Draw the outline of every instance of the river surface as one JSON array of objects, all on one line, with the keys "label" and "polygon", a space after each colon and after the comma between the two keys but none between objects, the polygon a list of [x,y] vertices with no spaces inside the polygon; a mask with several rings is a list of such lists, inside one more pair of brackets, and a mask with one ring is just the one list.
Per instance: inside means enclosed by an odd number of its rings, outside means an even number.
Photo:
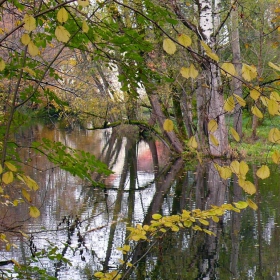
[{"label": "river surface", "polygon": [[[152,140],[137,140],[137,133],[132,127],[124,127],[113,130],[90,131],[79,128],[67,131],[37,124],[30,129],[19,131],[15,138],[25,147],[19,151],[25,163],[24,171],[39,183],[40,189],[33,197],[33,203],[41,210],[41,215],[38,219],[29,218],[27,204],[14,207],[1,206],[1,231],[8,227],[15,229],[6,237],[16,245],[8,253],[0,242],[0,260],[16,260],[20,265],[28,264],[33,253],[53,251],[49,258],[42,257],[38,263],[31,263],[32,267],[42,267],[51,275],[59,279],[94,279],[93,274],[97,271],[117,270],[124,255],[117,248],[127,243],[128,231],[126,227],[149,223],[154,213],[168,215],[181,213],[183,209],[207,209],[212,205],[219,205],[245,199],[246,195],[236,183],[234,177],[230,180],[220,180],[211,162],[196,165],[177,159],[170,159],[168,150],[161,142]],[[187,229],[168,234],[154,246],[150,248],[144,243],[135,250],[132,257],[133,261],[137,261],[137,265],[128,275],[127,279],[164,279],[168,280],[201,279],[280,279],[280,174],[278,166],[271,166],[271,177],[265,180],[261,180],[252,175],[258,164],[250,164],[249,178],[257,187],[257,193],[252,198],[259,207],[257,211],[248,208],[240,213],[228,212],[219,223],[211,226],[215,236]],[[39,141],[44,137],[64,144],[73,148],[83,149],[92,153],[107,164],[115,173],[106,178],[100,179],[105,183],[106,189],[94,188],[87,182],[75,177],[49,163],[44,156],[36,154],[29,147],[33,141]],[[13,269],[13,264],[0,267],[3,272]],[[59,261],[62,257],[69,260],[72,265]],[[28,238],[19,234],[19,230],[27,234]],[[41,275],[33,279],[49,279]],[[19,275],[9,272],[16,280]]]}]

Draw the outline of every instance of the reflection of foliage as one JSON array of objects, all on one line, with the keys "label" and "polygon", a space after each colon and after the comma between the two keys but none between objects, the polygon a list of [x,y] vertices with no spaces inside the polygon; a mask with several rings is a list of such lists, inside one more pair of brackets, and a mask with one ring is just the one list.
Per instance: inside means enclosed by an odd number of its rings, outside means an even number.
[{"label": "reflection of foliage", "polygon": [[47,156],[50,161],[56,164],[59,164],[60,168],[61,168],[69,172],[75,176],[79,176],[80,178],[89,180],[94,186],[101,185],[101,183],[95,182],[92,178],[93,173],[96,172],[100,174],[109,175],[112,173],[105,164],[97,160],[94,155],[87,152],[81,150],[77,150],[67,147],[60,142],[53,142],[50,140],[43,138],[42,143],[34,142],[32,147],[39,152]]},{"label": "reflection of foliage", "polygon": [[[143,225],[138,224],[134,227],[130,227],[126,228],[130,231],[128,238],[129,241],[137,241],[135,242],[148,241],[152,246],[156,243],[152,241],[159,238],[162,239],[168,231],[177,232],[181,229],[190,228],[195,231],[199,231],[204,232],[209,235],[215,235],[215,233],[205,227],[210,226],[210,221],[217,223],[220,221],[220,217],[224,215],[226,211],[233,211],[239,213],[241,209],[247,208],[248,206],[254,209],[256,205],[250,200],[246,201],[241,201],[231,204],[224,204],[220,206],[212,206],[210,209],[206,210],[195,209],[191,211],[183,210],[182,214],[178,215],[164,216],[155,213],[152,217],[153,219],[149,225]],[[133,249],[129,245],[125,245],[121,248],[116,248],[127,256],[125,261],[120,261],[123,266],[123,270],[126,266],[130,271],[130,268],[134,267],[139,260],[134,263],[129,262],[133,254]],[[101,272],[97,272],[93,275],[101,280],[110,279],[120,279],[121,269],[119,272],[113,271],[107,273]]]}]

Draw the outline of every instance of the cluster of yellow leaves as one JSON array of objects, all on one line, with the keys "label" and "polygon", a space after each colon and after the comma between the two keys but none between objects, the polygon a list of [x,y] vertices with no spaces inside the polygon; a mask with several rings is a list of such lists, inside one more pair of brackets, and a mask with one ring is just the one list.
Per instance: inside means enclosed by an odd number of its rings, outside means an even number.
[{"label": "cluster of yellow leaves", "polygon": [[[4,193],[4,190],[6,186],[14,182],[15,178],[16,178],[21,181],[27,186],[28,190],[27,189],[23,187],[21,188],[22,198],[24,198],[27,203],[31,203],[32,202],[30,194],[29,190],[30,191],[37,191],[39,188],[38,184],[32,179],[29,176],[19,173],[16,166],[9,162],[5,162],[5,169],[0,165],[1,182],[0,189],[0,193]],[[38,208],[34,206],[30,205],[29,210],[29,215],[34,218],[36,218],[40,216],[40,212]],[[14,207],[18,205],[19,200],[15,200],[13,203]]]},{"label": "cluster of yellow leaves", "polygon": [[95,277],[100,279],[101,280],[111,280],[115,279],[113,280],[121,279],[121,273],[120,275],[118,271],[114,271],[105,273],[101,272],[98,272],[94,273],[94,275]]}]

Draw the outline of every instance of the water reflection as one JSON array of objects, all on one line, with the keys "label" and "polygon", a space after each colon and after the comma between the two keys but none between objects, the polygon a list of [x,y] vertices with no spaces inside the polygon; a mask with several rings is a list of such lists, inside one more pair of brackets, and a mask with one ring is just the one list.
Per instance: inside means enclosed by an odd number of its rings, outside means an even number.
[{"label": "water reflection", "polygon": [[[37,125],[31,129],[20,132],[16,136],[26,148],[21,150],[21,155],[26,164],[24,168],[41,187],[33,202],[40,207],[42,215],[36,220],[28,218],[28,206],[7,208],[2,206],[0,213],[1,231],[13,227],[13,233],[8,236],[19,247],[8,252],[1,246],[1,260],[15,259],[21,263],[28,262],[28,257],[37,250],[57,247],[57,252],[71,260],[73,267],[56,260],[42,259],[42,265],[53,275],[61,279],[91,279],[94,271],[104,271],[117,268],[120,264],[119,259],[126,257],[116,249],[124,244],[128,235],[127,226],[150,223],[152,214],[159,213],[165,215],[181,213],[182,209],[207,209],[211,205],[219,205],[244,199],[244,194],[236,182],[236,176],[229,180],[221,180],[212,162],[186,168],[182,158],[170,161],[167,150],[158,142],[151,140],[139,141],[131,127],[122,130],[88,131],[78,128],[70,132],[60,131],[49,127]],[[212,236],[186,229],[168,235],[154,244],[141,242],[133,252],[132,263],[137,262],[136,269],[124,271],[124,279],[279,279],[280,248],[279,243],[279,173],[276,169],[269,180],[260,181],[250,175],[258,189],[257,194],[254,199],[259,205],[258,211],[246,210],[241,213],[227,213],[219,223],[211,223],[210,228],[216,235]],[[116,172],[107,178],[96,177],[95,180],[103,180],[108,188],[102,190],[93,188],[88,183],[74,177],[48,163],[44,157],[36,155],[28,148],[32,141],[39,141],[43,136],[56,141],[60,141],[69,146],[92,152]],[[33,236],[31,241],[18,234],[19,229]],[[252,165],[250,169],[255,170],[256,166]],[[6,269],[13,265],[0,267]]]}]

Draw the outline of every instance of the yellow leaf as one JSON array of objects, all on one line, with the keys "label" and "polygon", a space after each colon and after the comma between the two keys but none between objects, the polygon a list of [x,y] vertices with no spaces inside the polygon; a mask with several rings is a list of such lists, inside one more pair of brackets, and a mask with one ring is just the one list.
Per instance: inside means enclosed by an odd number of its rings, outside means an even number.
[{"label": "yellow leaf", "polygon": [[243,64],[242,67],[242,76],[246,81],[250,81],[257,77],[257,71],[256,67],[252,65],[252,66],[245,64]]},{"label": "yellow leaf", "polygon": [[268,166],[267,165],[263,165],[257,170],[256,174],[259,178],[264,179],[268,178],[270,175],[270,171]]},{"label": "yellow leaf", "polygon": [[236,202],[232,203],[234,204],[236,208],[240,209],[244,209],[247,208],[248,204],[247,202],[243,201],[238,201],[240,202]]},{"label": "yellow leaf", "polygon": [[57,26],[55,31],[55,35],[58,41],[66,43],[69,41],[71,35],[70,34],[65,28],[64,26]]},{"label": "yellow leaf", "polygon": [[210,47],[203,41],[201,41],[201,44],[206,52],[211,52],[212,51]]},{"label": "yellow leaf", "polygon": [[254,210],[256,211],[258,208],[258,207],[251,199],[247,199],[248,206]]},{"label": "yellow leaf", "polygon": [[29,210],[29,214],[31,217],[36,218],[40,216],[40,212],[38,208],[34,206],[30,206]]},{"label": "yellow leaf", "polygon": [[267,107],[268,105],[268,103],[269,99],[265,96],[261,96],[260,99],[262,101],[263,105]]},{"label": "yellow leaf", "polygon": [[241,161],[239,165],[239,174],[243,177],[245,177],[248,171],[249,171],[249,167],[246,162],[242,161]]},{"label": "yellow leaf", "polygon": [[209,224],[209,222],[207,220],[203,219],[198,219],[201,224],[208,226]]},{"label": "yellow leaf", "polygon": [[198,75],[198,71],[197,70],[193,64],[191,64],[189,69],[189,73],[190,77],[191,78],[195,79]]},{"label": "yellow leaf", "polygon": [[22,196],[29,202],[31,202],[31,197],[29,192],[26,191],[28,190],[22,189]]},{"label": "yellow leaf", "polygon": [[257,100],[260,96],[260,94],[259,89],[255,89],[255,88],[251,90],[250,91],[250,96],[253,100]]},{"label": "yellow leaf", "polygon": [[25,72],[29,73],[31,76],[36,77],[36,72],[29,68],[30,67],[25,67],[23,68],[24,72]]},{"label": "yellow leaf", "polygon": [[268,138],[269,141],[273,143],[280,143],[280,131],[276,128],[272,128],[269,133]]},{"label": "yellow leaf", "polygon": [[176,46],[175,44],[171,39],[167,38],[163,40],[163,48],[165,51],[167,53],[171,55],[175,53],[176,51]]},{"label": "yellow leaf", "polygon": [[234,110],[235,106],[235,104],[233,96],[230,96],[225,102],[224,106],[224,110],[228,112],[232,112],[230,111]]},{"label": "yellow leaf", "polygon": [[271,62],[268,62],[268,65],[272,68],[278,71],[280,71],[280,67]]},{"label": "yellow leaf", "polygon": [[246,101],[241,97],[235,94],[233,94],[237,101],[240,105],[241,106],[243,107],[246,106]]},{"label": "yellow leaf", "polygon": [[272,93],[271,91],[270,98],[271,99],[272,99],[276,101],[280,102],[280,97],[278,93],[278,92],[273,91]]},{"label": "yellow leaf", "polygon": [[238,142],[240,141],[240,137],[236,130],[234,128],[230,127],[230,132],[234,139]]},{"label": "yellow leaf", "polygon": [[188,142],[188,146],[192,148],[197,149],[198,145],[197,141],[196,140],[195,136],[194,136],[190,137],[190,138]]},{"label": "yellow leaf", "polygon": [[189,47],[190,46],[192,42],[191,38],[187,35],[183,34],[180,34],[178,37],[178,42],[182,45],[186,47]]},{"label": "yellow leaf", "polygon": [[231,63],[226,62],[224,63],[223,63],[221,67],[222,71],[221,72],[222,74],[228,76],[226,77],[231,77],[236,75],[236,70],[233,64]]},{"label": "yellow leaf", "polygon": [[190,77],[189,68],[185,67],[182,67],[180,70],[181,75],[185,78],[189,78]]},{"label": "yellow leaf", "polygon": [[28,45],[31,40],[30,36],[28,35],[30,34],[26,34],[26,33],[22,35],[21,40],[22,44],[26,46],[27,45]]},{"label": "yellow leaf", "polygon": [[101,272],[98,272],[94,273],[94,276],[98,278],[102,278],[104,275],[105,274]]},{"label": "yellow leaf", "polygon": [[274,115],[278,114],[278,108],[279,110],[278,102],[272,99],[268,99],[268,110],[269,114],[273,116]]},{"label": "yellow leaf", "polygon": [[31,56],[35,56],[39,54],[39,50],[37,46],[31,41],[30,41],[28,45],[28,51]]},{"label": "yellow leaf", "polygon": [[256,106],[252,106],[251,110],[253,114],[259,118],[263,118],[263,114],[262,113]]},{"label": "yellow leaf", "polygon": [[0,165],[0,174],[2,174],[3,170],[3,168],[1,164]]},{"label": "yellow leaf", "polygon": [[168,132],[172,132],[174,128],[174,125],[172,120],[168,119],[167,118],[164,122],[163,126],[164,130]]},{"label": "yellow leaf", "polygon": [[162,215],[158,214],[153,214],[152,217],[154,220],[158,220],[162,218]]},{"label": "yellow leaf", "polygon": [[82,26],[82,30],[84,33],[88,33],[89,29],[89,27],[86,21],[83,21]]},{"label": "yellow leaf", "polygon": [[202,45],[205,51],[207,56],[208,56],[212,59],[218,62],[219,61],[219,57],[214,52],[213,53],[211,49],[205,42],[201,41],[201,45]]},{"label": "yellow leaf", "polygon": [[0,71],[3,71],[4,70],[6,66],[5,62],[1,57],[0,60]]},{"label": "yellow leaf", "polygon": [[18,171],[17,170],[16,166],[9,162],[5,162],[5,164],[9,170],[10,170],[14,172]]},{"label": "yellow leaf", "polygon": [[90,2],[89,4],[89,0],[78,0],[78,5],[79,5],[83,7],[85,7],[89,6]]},{"label": "yellow leaf", "polygon": [[7,185],[13,182],[14,178],[13,173],[14,172],[9,171],[5,172],[2,176],[2,181]]},{"label": "yellow leaf", "polygon": [[238,175],[239,173],[240,163],[237,161],[235,160],[231,162],[230,167],[232,171],[232,172]]},{"label": "yellow leaf", "polygon": [[218,171],[221,178],[226,180],[227,179],[231,178],[232,172],[230,168],[228,167],[220,167]]},{"label": "yellow leaf", "polygon": [[39,188],[38,184],[32,179],[28,176],[22,175],[22,177],[24,181],[29,188],[34,191],[38,190]]},{"label": "yellow leaf", "polygon": [[68,13],[67,11],[64,7],[60,9],[57,13],[57,20],[61,23],[65,23],[68,19]]},{"label": "yellow leaf", "polygon": [[219,146],[219,142],[216,137],[212,134],[209,135],[210,141],[211,141],[213,145],[218,146]]},{"label": "yellow leaf", "polygon": [[252,182],[243,180],[244,179],[240,179],[239,178],[238,183],[243,190],[247,193],[251,195],[255,193],[256,192],[256,188]]},{"label": "yellow leaf", "polygon": [[280,152],[276,150],[272,155],[272,159],[274,163],[279,164],[280,164]]},{"label": "yellow leaf", "polygon": [[212,220],[217,223],[219,222],[219,217],[215,216],[212,216]]},{"label": "yellow leaf", "polygon": [[35,28],[36,30],[36,22],[35,18],[30,15],[26,14],[25,15],[23,20],[24,22],[23,28],[28,31],[30,32],[34,30]]},{"label": "yellow leaf", "polygon": [[214,133],[218,128],[218,122],[217,124],[216,120],[213,119],[209,121],[208,126],[208,130],[210,133]]}]

